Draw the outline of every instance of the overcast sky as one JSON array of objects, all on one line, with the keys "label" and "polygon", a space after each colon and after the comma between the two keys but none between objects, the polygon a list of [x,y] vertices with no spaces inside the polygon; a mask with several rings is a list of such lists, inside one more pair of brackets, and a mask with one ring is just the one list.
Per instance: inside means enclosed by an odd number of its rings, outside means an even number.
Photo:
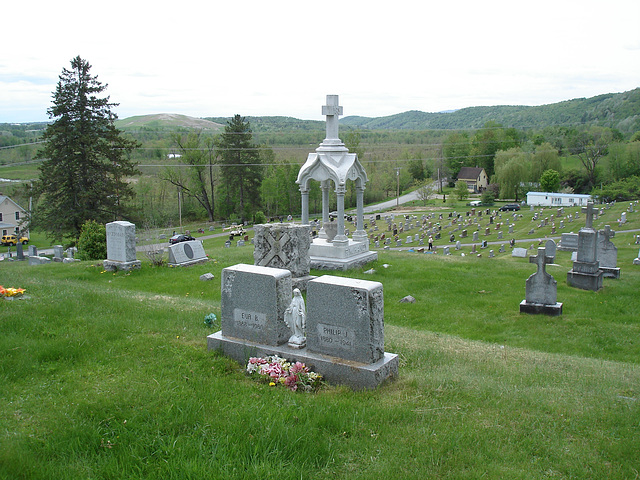
[{"label": "overcast sky", "polygon": [[240,1],[73,1],[13,1],[3,3],[0,33],[0,122],[45,121],[59,75],[78,54],[92,65],[92,74],[105,84],[119,118],[154,113],[179,113],[197,117],[273,115],[322,120],[321,109],[327,94],[338,94],[346,115],[377,117],[413,110],[432,112],[482,105],[542,105],[575,98],[625,91],[640,87],[640,0],[437,1],[322,0]]}]

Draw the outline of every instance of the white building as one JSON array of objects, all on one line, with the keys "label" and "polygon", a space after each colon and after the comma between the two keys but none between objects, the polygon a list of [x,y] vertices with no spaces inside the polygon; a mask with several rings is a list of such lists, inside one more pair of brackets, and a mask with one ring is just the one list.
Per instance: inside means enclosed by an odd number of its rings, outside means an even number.
[{"label": "white building", "polygon": [[9,234],[17,234],[21,231],[27,234],[28,230],[28,226],[24,223],[26,219],[26,211],[19,205],[7,196],[0,194],[0,231],[3,236]]},{"label": "white building", "polygon": [[574,206],[586,206],[588,202],[592,200],[591,195],[583,194],[574,194],[539,192],[527,192],[527,205],[542,206],[569,207]]}]

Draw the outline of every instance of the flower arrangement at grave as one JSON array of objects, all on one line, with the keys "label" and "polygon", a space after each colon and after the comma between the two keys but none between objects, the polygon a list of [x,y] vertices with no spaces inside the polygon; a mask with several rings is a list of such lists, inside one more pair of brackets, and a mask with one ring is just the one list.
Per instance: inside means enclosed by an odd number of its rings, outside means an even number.
[{"label": "flower arrangement at grave", "polygon": [[6,288],[1,285],[0,286],[0,297],[7,299],[12,299],[15,297],[19,297],[23,295],[25,291],[25,289],[20,288],[16,288],[10,287]]},{"label": "flower arrangement at grave", "polygon": [[308,392],[317,391],[322,385],[322,376],[309,370],[304,363],[298,362],[292,363],[276,355],[264,357],[251,357],[248,362],[246,370],[250,376],[268,384],[274,387],[279,385],[284,386],[293,391],[298,390]]}]

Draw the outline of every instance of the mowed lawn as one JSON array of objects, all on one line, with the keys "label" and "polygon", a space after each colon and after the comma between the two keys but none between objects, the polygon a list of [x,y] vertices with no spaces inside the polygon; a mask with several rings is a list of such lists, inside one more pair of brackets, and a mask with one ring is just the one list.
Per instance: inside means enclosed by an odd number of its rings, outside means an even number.
[{"label": "mowed lawn", "polygon": [[[454,479],[637,478],[640,471],[640,267],[632,264],[639,251],[630,232],[616,236],[622,279],[605,279],[601,292],[584,291],[566,286],[566,272],[571,268],[570,253],[559,251],[556,264],[547,268],[558,282],[558,301],[565,303],[560,318],[519,314],[527,277],[537,268],[527,260],[503,254],[496,258],[431,255],[380,250],[379,260],[357,271],[332,273],[383,282],[385,299],[385,348],[400,356],[400,377],[372,391],[354,392],[344,387],[329,385],[313,395],[256,383],[244,374],[244,366],[206,349],[206,336],[218,329],[205,326],[204,316],[220,312],[220,271],[228,265],[253,262],[251,247],[223,249],[219,240],[204,240],[210,263],[186,268],[154,268],[145,263],[140,271],[114,274],[103,272],[100,261],[27,267],[26,263],[0,261],[0,285],[26,288],[28,298],[0,303],[0,479],[120,479],[125,478],[200,479],[450,478]],[[211,271],[215,280],[203,283],[198,276]],[[407,294],[417,298],[414,304],[398,303]]]}]

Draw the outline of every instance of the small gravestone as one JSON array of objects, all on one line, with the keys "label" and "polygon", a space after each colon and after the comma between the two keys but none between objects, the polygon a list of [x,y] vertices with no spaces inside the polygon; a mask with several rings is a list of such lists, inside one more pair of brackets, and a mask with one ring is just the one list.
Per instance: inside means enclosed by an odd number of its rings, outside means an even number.
[{"label": "small gravestone", "polygon": [[455,248],[456,250],[460,250],[461,248],[461,243],[458,239],[458,241],[456,241]]},{"label": "small gravestone", "polygon": [[47,257],[39,256],[29,256],[28,259],[28,265],[38,265],[50,263],[51,261],[52,260]]},{"label": "small gravestone", "polygon": [[230,248],[231,244],[231,241],[230,240],[226,240],[224,246],[226,248]]},{"label": "small gravestone", "polygon": [[527,249],[525,248],[517,247],[512,249],[512,257],[525,258],[527,257]]},{"label": "small gravestone", "polygon": [[611,278],[620,278],[620,268],[617,267],[617,247],[610,241],[615,235],[615,231],[611,230],[609,225],[605,225],[605,229],[598,231],[597,244],[597,255],[600,269],[603,273],[604,277]]},{"label": "small gravestone", "polygon": [[29,245],[28,250],[28,255],[31,256],[38,256],[38,251],[36,246],[34,245]]},{"label": "small gravestone", "polygon": [[207,281],[212,280],[214,279],[214,275],[211,273],[206,273],[201,275],[200,275],[199,279],[202,281]]},{"label": "small gravestone", "polygon": [[562,233],[560,243],[558,249],[562,251],[571,251],[573,252],[578,250],[578,234],[570,232],[572,233]]},{"label": "small gravestone", "polygon": [[508,231],[510,235],[514,233],[514,226],[515,225],[511,224],[510,223]]},{"label": "small gravestone", "polygon": [[193,240],[191,241],[181,242],[168,246],[168,252],[169,256],[168,261],[168,265],[176,267],[179,266],[187,266],[207,262],[208,258],[203,247],[202,241],[198,240]]},{"label": "small gravestone", "polygon": [[529,258],[530,263],[536,263],[537,267],[537,271],[528,278],[526,282],[526,288],[525,299],[520,304],[520,313],[556,315],[562,315],[562,303],[557,303],[557,282],[551,275],[546,272],[546,265],[553,262],[551,257],[547,255],[547,251],[545,247],[539,247],[537,255]]},{"label": "small gravestone", "polygon": [[53,261],[56,262],[62,262],[64,254],[64,247],[61,245],[54,245],[53,248],[54,254]]},{"label": "small gravestone", "polygon": [[115,221],[106,224],[107,259],[103,261],[103,268],[108,271],[139,269],[142,263],[136,258],[135,224],[125,221]]},{"label": "small gravestone", "polygon": [[18,261],[23,261],[25,258],[23,248],[23,246],[21,242],[17,242],[16,247],[16,253],[17,257],[16,257]]},{"label": "small gravestone", "polygon": [[490,250],[489,253],[489,258],[494,258],[495,254],[494,256],[494,250]]},{"label": "small gravestone", "polygon": [[450,247],[448,246],[444,246],[443,249],[443,254],[446,255],[450,255]]},{"label": "small gravestone", "polygon": [[497,239],[503,239],[503,232],[501,231],[499,231],[497,235]]},{"label": "small gravestone", "polygon": [[555,260],[556,255],[557,247],[556,243],[552,240],[550,239],[546,241],[545,246],[545,256],[550,259],[548,263],[553,263]]},{"label": "small gravestone", "polygon": [[499,253],[504,253],[505,251],[505,245],[503,244],[501,244],[499,251]]},{"label": "small gravestone", "polygon": [[236,244],[237,247],[244,247],[245,245],[245,241],[243,240],[238,240]]},{"label": "small gravestone", "polygon": [[640,252],[639,250],[638,256],[633,260],[633,264],[636,265],[640,265]]}]

